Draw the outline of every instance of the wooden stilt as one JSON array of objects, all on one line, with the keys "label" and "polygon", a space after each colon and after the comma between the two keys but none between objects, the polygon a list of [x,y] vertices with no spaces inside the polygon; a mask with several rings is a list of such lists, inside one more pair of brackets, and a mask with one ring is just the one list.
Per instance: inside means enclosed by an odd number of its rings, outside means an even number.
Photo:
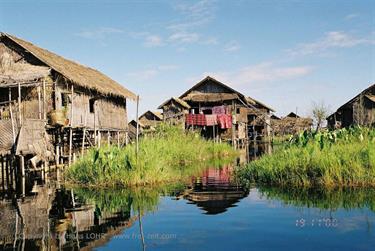
[{"label": "wooden stilt", "polygon": [[85,112],[85,122],[82,135],[82,141],[81,156],[85,155],[84,154],[85,142],[86,133],[87,119],[87,109]]},{"label": "wooden stilt", "polygon": [[101,132],[99,129],[98,134],[98,146],[100,149],[101,145]]},{"label": "wooden stilt", "polygon": [[108,131],[107,134],[107,141],[108,147],[111,143],[111,138],[110,131]]},{"label": "wooden stilt", "polygon": [[117,131],[117,146],[120,147],[120,133],[121,132]]},{"label": "wooden stilt", "polygon": [[74,87],[72,84],[71,89],[71,104],[70,119],[70,123],[69,140],[69,152],[68,163],[70,167],[72,160],[72,156],[73,138],[73,134],[72,130],[73,124],[73,114],[74,106],[73,99],[74,91]]},{"label": "wooden stilt", "polygon": [[19,124],[21,127],[22,123],[21,108],[21,86],[19,82],[18,84],[18,106]]},{"label": "wooden stilt", "polygon": [[4,162],[4,158],[2,155],[0,159],[1,163],[1,169],[2,185],[2,190],[5,191],[5,169]]},{"label": "wooden stilt", "polygon": [[39,119],[42,119],[42,109],[41,94],[41,88],[39,84],[37,88],[38,96],[38,115]]},{"label": "wooden stilt", "polygon": [[96,114],[95,103],[94,104],[94,145],[97,146],[97,124],[96,119],[97,121],[96,116],[97,118]]},{"label": "wooden stilt", "polygon": [[20,173],[21,177],[24,177],[25,175],[25,165],[24,156],[20,155],[22,156],[19,156],[20,160],[19,158],[20,164],[19,163],[20,168]]},{"label": "wooden stilt", "polygon": [[[46,87],[45,80],[43,80],[43,101],[42,105],[43,111],[43,119],[46,120],[46,104],[45,106],[46,100]],[[73,94],[73,84],[72,86],[72,96]],[[72,97],[72,105],[73,103],[73,95]]]},{"label": "wooden stilt", "polygon": [[136,125],[137,123],[136,128],[136,156],[138,160],[139,144],[139,95],[137,95],[136,104]]},{"label": "wooden stilt", "polygon": [[6,186],[7,191],[9,188],[10,183],[9,178],[9,174],[10,176],[9,172],[9,168],[8,157],[5,157],[5,170]]}]

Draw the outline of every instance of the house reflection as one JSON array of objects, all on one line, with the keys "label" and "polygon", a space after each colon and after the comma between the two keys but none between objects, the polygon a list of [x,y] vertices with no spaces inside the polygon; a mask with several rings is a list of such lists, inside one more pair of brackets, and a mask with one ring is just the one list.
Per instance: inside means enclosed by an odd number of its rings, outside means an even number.
[{"label": "house reflection", "polygon": [[126,229],[132,226],[137,219],[137,216],[131,216],[131,204],[126,208],[123,207],[120,211],[104,211],[93,205],[80,203],[77,199],[72,190],[58,189],[52,184],[47,184],[39,185],[37,184],[32,187],[32,191],[27,191],[27,196],[21,199],[14,198],[0,201],[0,250],[90,250],[96,247],[103,245],[113,237],[120,234]]},{"label": "house reflection", "polygon": [[191,203],[196,205],[203,210],[205,214],[214,215],[226,212],[229,208],[234,207],[240,200],[248,195],[248,192],[233,180],[233,176],[231,175],[234,169],[231,165],[219,168],[210,168],[203,172],[201,176],[193,178],[191,188],[184,191],[182,197]]}]

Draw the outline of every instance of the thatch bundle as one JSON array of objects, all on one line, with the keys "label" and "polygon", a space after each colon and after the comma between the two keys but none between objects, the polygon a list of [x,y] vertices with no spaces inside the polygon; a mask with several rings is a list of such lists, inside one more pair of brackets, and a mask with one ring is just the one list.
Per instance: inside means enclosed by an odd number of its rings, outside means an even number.
[{"label": "thatch bundle", "polygon": [[310,118],[297,118],[285,117],[280,120],[272,119],[271,123],[273,131],[275,135],[286,135],[295,134],[302,131],[307,130],[311,130],[311,128],[313,124],[313,120]]}]

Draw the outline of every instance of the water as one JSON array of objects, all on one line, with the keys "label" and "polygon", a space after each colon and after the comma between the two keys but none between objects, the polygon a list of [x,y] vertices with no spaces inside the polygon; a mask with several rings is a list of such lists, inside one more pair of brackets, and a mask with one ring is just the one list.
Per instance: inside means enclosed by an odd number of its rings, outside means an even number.
[{"label": "water", "polygon": [[375,189],[302,190],[261,187],[242,188],[232,177],[233,167],[227,166],[219,169],[210,167],[197,177],[192,177],[190,183],[150,189],[116,190],[112,189],[95,191],[81,188],[67,188],[52,179],[43,182],[37,181],[27,186],[26,197],[20,198],[10,196],[0,202],[0,250],[7,250],[178,250],[367,250],[372,250],[375,246]]}]

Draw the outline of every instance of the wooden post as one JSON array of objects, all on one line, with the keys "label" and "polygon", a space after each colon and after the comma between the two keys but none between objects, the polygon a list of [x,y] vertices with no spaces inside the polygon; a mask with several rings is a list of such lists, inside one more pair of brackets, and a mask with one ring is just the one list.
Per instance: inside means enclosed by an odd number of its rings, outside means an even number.
[{"label": "wooden post", "polygon": [[100,149],[101,145],[101,132],[102,131],[98,130],[98,146]]},{"label": "wooden post", "polygon": [[214,124],[212,130],[213,128],[213,138],[214,144],[216,142],[215,133],[215,126]]},{"label": "wooden post", "polygon": [[15,128],[13,117],[12,107],[12,103],[9,103],[10,116],[11,120],[12,129],[13,143],[14,145],[16,141]]},{"label": "wooden post", "polygon": [[117,131],[117,146],[120,147],[120,133],[121,132]]},{"label": "wooden post", "polygon": [[25,165],[24,156],[21,155],[19,156],[20,160],[19,158],[20,164],[20,170],[21,168],[20,172],[22,178],[23,177],[25,176]]},{"label": "wooden post", "polygon": [[136,128],[136,156],[138,160],[139,146],[139,95],[137,95],[136,104],[136,125],[137,123]]},{"label": "wooden post", "polygon": [[94,104],[94,145],[97,146],[97,131],[96,116],[95,101],[94,102],[93,106]]},{"label": "wooden post", "polygon": [[235,109],[235,103],[233,99],[232,102],[232,109],[231,113],[232,119],[232,144],[234,149],[236,149],[235,136],[235,125],[233,123],[233,114],[236,110]]},{"label": "wooden post", "polygon": [[60,148],[57,144],[56,149],[56,165],[59,165],[60,163]]},{"label": "wooden post", "polygon": [[9,178],[9,168],[8,161],[8,157],[5,157],[5,170],[6,184],[6,188],[9,189],[9,183],[10,185]]},{"label": "wooden post", "polygon": [[38,118],[41,119],[42,119],[42,110],[41,95],[41,89],[39,84],[37,88],[38,96]]},{"label": "wooden post", "polygon": [[72,126],[73,128],[73,112],[74,106],[73,99],[74,91],[74,87],[72,84],[71,89],[71,103],[70,120],[70,124],[69,141],[69,150],[68,163],[70,167],[72,161],[72,157],[73,137]]},{"label": "wooden post", "polygon": [[107,143],[109,147],[111,143],[111,138],[110,131],[107,131]]},{"label": "wooden post", "polygon": [[21,128],[22,123],[21,108],[21,86],[19,82],[18,85],[18,104],[19,120],[19,125]]},{"label": "wooden post", "polygon": [[[43,119],[46,120],[46,109],[45,105],[46,99],[46,86],[44,78],[43,81],[43,101],[42,105],[43,111]],[[72,86],[72,96],[73,94],[73,84]],[[73,102],[73,95],[72,97],[72,104]]]},{"label": "wooden post", "polygon": [[87,110],[85,110],[85,121],[83,131],[82,137],[82,141],[81,156],[85,155],[84,154],[85,140],[86,129],[87,123]]},{"label": "wooden post", "polygon": [[2,185],[2,190],[5,191],[5,169],[4,162],[4,158],[5,157],[1,156],[1,169]]}]

